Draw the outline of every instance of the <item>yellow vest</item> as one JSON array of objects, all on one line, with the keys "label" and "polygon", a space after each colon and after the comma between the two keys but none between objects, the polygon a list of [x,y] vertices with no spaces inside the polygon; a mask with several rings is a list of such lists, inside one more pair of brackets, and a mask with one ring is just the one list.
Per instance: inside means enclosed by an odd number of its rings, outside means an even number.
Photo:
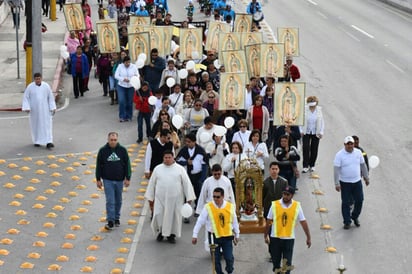
[{"label": "yellow vest", "polygon": [[234,206],[230,202],[226,202],[226,206],[222,208],[217,208],[212,201],[205,205],[207,211],[211,222],[212,228],[216,238],[227,237],[233,235],[232,228],[232,224],[233,220],[232,217],[234,213]]},{"label": "yellow vest", "polygon": [[297,218],[300,205],[300,203],[296,201],[292,200],[292,205],[288,208],[283,208],[280,200],[272,202],[273,219],[272,230],[272,234],[276,238],[295,238],[294,230],[296,223]]}]

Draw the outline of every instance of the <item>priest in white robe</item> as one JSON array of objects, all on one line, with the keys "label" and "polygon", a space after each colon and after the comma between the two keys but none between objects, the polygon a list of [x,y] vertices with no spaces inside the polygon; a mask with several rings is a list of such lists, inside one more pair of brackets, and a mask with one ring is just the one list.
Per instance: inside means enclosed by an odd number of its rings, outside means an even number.
[{"label": "priest in white robe", "polygon": [[175,243],[175,237],[181,237],[182,221],[181,209],[186,200],[189,203],[196,199],[193,187],[185,169],[175,162],[173,152],[171,151],[164,151],[163,164],[159,165],[153,170],[145,196],[151,206],[153,214],[151,225],[154,234],[157,235],[157,240],[162,241],[165,236],[170,243]]},{"label": "priest in white robe", "polygon": [[52,117],[56,110],[56,105],[54,96],[48,83],[42,81],[42,77],[40,73],[34,73],[34,82],[30,83],[25,90],[22,105],[22,111],[30,113],[30,118],[29,118],[31,130],[32,140],[35,146],[46,145],[48,149],[54,147],[53,143],[52,128]]}]

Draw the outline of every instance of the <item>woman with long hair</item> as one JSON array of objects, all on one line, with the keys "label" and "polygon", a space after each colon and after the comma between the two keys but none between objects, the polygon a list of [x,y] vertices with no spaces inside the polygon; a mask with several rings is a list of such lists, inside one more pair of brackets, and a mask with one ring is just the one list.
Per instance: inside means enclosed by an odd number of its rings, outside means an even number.
[{"label": "woman with long hair", "polygon": [[265,159],[269,158],[269,155],[267,147],[265,142],[262,141],[262,137],[261,132],[257,129],[253,129],[251,133],[249,138],[249,142],[245,145],[244,149],[244,153],[246,154],[248,158],[255,158],[258,163],[258,164],[262,171],[262,175],[264,172],[264,163]]},{"label": "woman with long hair", "polygon": [[263,104],[263,97],[260,95],[256,95],[255,98],[254,104],[248,109],[247,114],[247,119],[249,123],[249,129],[256,129],[260,130],[262,141],[266,141],[268,137],[269,123],[269,114],[268,110]]},{"label": "woman with long hair", "polygon": [[243,152],[243,148],[241,144],[237,141],[233,141],[230,146],[230,150],[231,152],[227,155],[226,156],[222,163],[222,167],[223,171],[227,173],[227,177],[230,179],[234,193],[236,193],[235,184],[235,170],[238,166],[242,160],[246,159],[247,157]]}]

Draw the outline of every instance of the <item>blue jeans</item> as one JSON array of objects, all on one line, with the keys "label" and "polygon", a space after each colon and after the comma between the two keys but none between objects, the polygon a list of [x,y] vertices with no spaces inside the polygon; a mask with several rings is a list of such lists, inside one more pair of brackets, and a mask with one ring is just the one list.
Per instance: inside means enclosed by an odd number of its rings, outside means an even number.
[{"label": "blue jeans", "polygon": [[[234,269],[234,264],[233,247],[232,243],[233,239],[233,236],[227,237],[215,238],[214,234],[208,233],[209,235],[209,240],[213,235],[214,239],[214,243],[218,245],[218,246],[215,250],[215,269],[217,274],[225,274],[222,270],[221,261],[221,255],[220,250],[224,251],[223,252],[223,256],[226,262],[226,266],[225,269],[228,273],[232,273]],[[210,244],[210,239],[209,242]]]},{"label": "blue jeans", "polygon": [[297,181],[296,177],[292,168],[288,166],[289,167],[282,167],[279,172],[279,176],[283,177],[284,178],[288,181],[288,185],[291,186],[296,189],[296,181]]},{"label": "blue jeans", "polygon": [[126,88],[119,85],[117,87],[118,94],[119,112],[119,119],[128,120],[132,120],[133,112],[133,103],[134,89],[133,87],[127,88]]},{"label": "blue jeans", "polygon": [[[363,203],[363,189],[361,179],[357,182],[353,183],[349,183],[340,181],[341,191],[341,197],[342,203],[341,208],[343,219],[343,224],[351,224],[351,219],[357,219],[360,215]],[[351,213],[350,209],[352,198],[354,202],[354,207]]]},{"label": "blue jeans", "polygon": [[151,130],[150,132],[151,127],[150,123],[151,113],[144,113],[140,111],[137,117],[138,136],[138,140],[140,140],[140,142],[143,138],[143,120],[145,121],[146,127],[146,135],[148,139],[151,135]]},{"label": "blue jeans", "polygon": [[[270,237],[269,249],[270,251],[271,257],[273,264],[273,271],[281,267],[281,260],[286,258],[287,262],[286,263],[289,267],[292,263],[293,252],[294,244],[294,239],[283,239]],[[290,274],[290,271],[287,271],[286,274]]]},{"label": "blue jeans", "polygon": [[120,212],[122,204],[123,181],[115,181],[104,179],[103,178],[104,190],[106,198],[106,215],[107,215],[106,219],[107,221],[111,221],[120,220]]}]

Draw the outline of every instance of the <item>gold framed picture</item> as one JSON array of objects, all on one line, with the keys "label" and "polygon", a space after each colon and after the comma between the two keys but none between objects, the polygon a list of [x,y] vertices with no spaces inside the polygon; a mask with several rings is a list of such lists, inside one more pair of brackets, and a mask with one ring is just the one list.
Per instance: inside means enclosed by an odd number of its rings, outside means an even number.
[{"label": "gold framed picture", "polygon": [[240,33],[241,37],[240,39],[241,43],[241,49],[244,49],[245,47],[246,46],[255,44],[259,44],[263,43],[263,33],[261,32],[242,32]]},{"label": "gold framed picture", "polygon": [[150,21],[150,17],[148,16],[144,17],[140,16],[135,16],[133,15],[129,17],[129,26],[132,29],[136,27],[137,26],[149,26],[151,22]]},{"label": "gold framed picture", "polygon": [[67,4],[63,5],[63,10],[66,22],[67,27],[69,31],[84,30],[86,29],[86,26],[83,11],[80,3],[69,3],[71,4]]},{"label": "gold framed picture", "polygon": [[223,51],[222,54],[223,63],[225,67],[226,72],[239,73],[239,72],[248,73],[247,68],[244,50],[233,50],[231,51]]},{"label": "gold framed picture", "polygon": [[240,13],[236,13],[233,31],[236,32],[251,32],[252,26],[252,15],[250,14]]},{"label": "gold framed picture", "polygon": [[245,46],[245,56],[248,73],[249,78],[254,77],[260,78],[260,68],[261,56],[260,58],[261,50],[261,44],[255,44],[251,45]]},{"label": "gold framed picture", "polygon": [[266,43],[261,45],[261,58],[260,77],[283,77],[284,73],[284,44],[274,43]]},{"label": "gold framed picture", "polygon": [[188,60],[193,59],[193,53],[196,52],[200,57],[202,53],[202,28],[188,28],[186,29],[180,29],[180,51],[179,58],[182,60]]},{"label": "gold framed picture", "polygon": [[219,56],[223,56],[221,55],[223,51],[236,50],[240,50],[241,48],[241,37],[240,33],[234,33],[231,32],[227,33],[219,33]]},{"label": "gold framed picture", "polygon": [[288,55],[293,56],[298,56],[300,55],[299,46],[299,29],[297,28],[279,28],[277,29],[278,35],[278,42],[280,43],[284,43],[285,51],[285,55],[288,56]]},{"label": "gold framed picture", "polygon": [[206,39],[205,50],[212,50],[216,52],[218,52],[219,42],[219,33],[227,33],[231,32],[231,28],[230,25],[224,22],[218,21],[210,21]]},{"label": "gold framed picture", "polygon": [[244,109],[245,88],[246,80],[246,73],[223,73],[219,76],[221,77],[220,82],[219,110],[231,110]]},{"label": "gold framed picture", "polygon": [[[138,58],[139,54],[144,53],[147,55],[145,56],[150,56],[150,49],[151,51],[149,33],[147,32],[139,32],[141,33],[136,33],[128,34],[128,44],[129,54],[132,61],[132,62],[136,62]],[[145,65],[148,65],[150,61],[150,58],[146,58]]]},{"label": "gold framed picture", "polygon": [[[165,56],[170,55],[171,55],[171,41],[172,39],[174,26],[159,26],[161,29],[164,35],[164,44],[163,44]],[[201,52],[199,52],[199,53],[201,57]]]},{"label": "gold framed picture", "polygon": [[164,57],[165,56],[164,47],[164,35],[161,29],[157,26],[144,26],[144,30],[145,32],[149,32],[150,44],[150,48],[153,49],[155,48],[158,49],[159,55],[160,56]]},{"label": "gold framed picture", "polygon": [[296,83],[280,82],[275,84],[274,103],[274,110],[273,121],[274,125],[289,125],[300,126],[304,124],[304,117],[305,95],[305,83]]},{"label": "gold framed picture", "polygon": [[118,35],[117,22],[114,20],[101,20],[96,23],[98,42],[99,49],[101,53],[105,53],[120,52],[119,33]]}]

